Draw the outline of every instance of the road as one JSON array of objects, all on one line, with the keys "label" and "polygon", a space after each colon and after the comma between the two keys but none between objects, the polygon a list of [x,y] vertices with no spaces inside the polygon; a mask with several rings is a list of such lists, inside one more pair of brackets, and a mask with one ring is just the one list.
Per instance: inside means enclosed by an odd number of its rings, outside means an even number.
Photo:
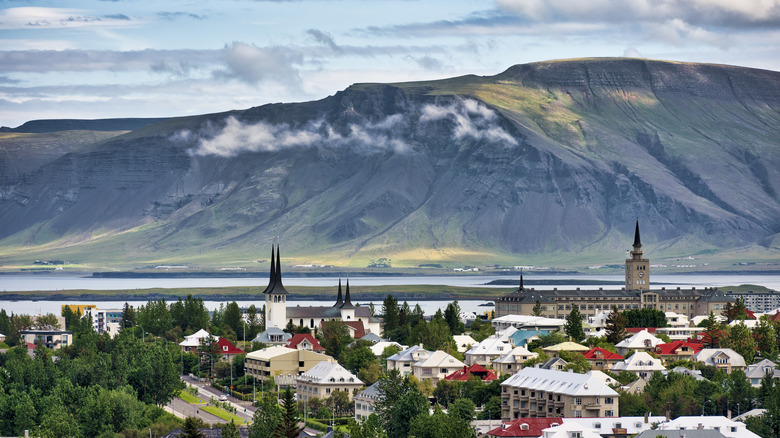
[{"label": "road", "polygon": [[[173,403],[167,406],[176,415],[180,417],[192,416],[194,415],[203,420],[208,424],[221,423],[225,423],[225,421],[198,408],[198,406],[189,404],[182,400],[177,398]],[[212,398],[218,398],[222,392],[188,376],[183,376],[182,379],[185,383],[198,389],[198,396],[206,402]],[[227,403],[236,408],[236,415],[241,418],[247,423],[251,421],[254,414],[255,410],[251,402],[242,401],[229,395]]]}]

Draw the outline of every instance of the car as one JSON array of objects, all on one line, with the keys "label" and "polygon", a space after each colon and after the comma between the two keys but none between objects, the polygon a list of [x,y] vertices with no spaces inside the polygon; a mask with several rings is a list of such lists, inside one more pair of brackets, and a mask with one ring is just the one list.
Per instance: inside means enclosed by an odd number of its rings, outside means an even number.
[{"label": "car", "polygon": [[225,394],[223,394],[219,396],[219,401],[226,401],[228,400],[228,396]]}]

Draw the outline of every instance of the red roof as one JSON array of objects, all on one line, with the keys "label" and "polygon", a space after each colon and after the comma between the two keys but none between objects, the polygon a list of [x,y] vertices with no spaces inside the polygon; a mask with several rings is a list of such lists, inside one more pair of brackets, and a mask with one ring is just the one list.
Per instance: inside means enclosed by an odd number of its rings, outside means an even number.
[{"label": "red roof", "polygon": [[692,349],[695,354],[703,348],[703,344],[700,342],[689,342],[678,340],[670,343],[658,344],[655,348],[655,353],[662,355],[673,355],[677,354],[677,350],[685,346],[686,346]]},{"label": "red roof", "polygon": [[747,315],[747,319],[753,320],[757,319],[755,315],[755,313],[748,309],[745,309],[746,315]]},{"label": "red roof", "polygon": [[222,354],[241,354],[245,352],[238,348],[225,338],[221,337],[217,343],[219,349]]},{"label": "red roof", "polygon": [[298,349],[298,345],[305,340],[309,342],[312,346],[312,351],[325,351],[324,347],[322,347],[318,340],[310,334],[294,334],[292,338],[288,341],[286,347],[294,349]]},{"label": "red roof", "polygon": [[345,321],[345,323],[349,326],[354,329],[354,333],[353,337],[354,339],[358,339],[364,337],[366,334],[364,326],[362,321]]},{"label": "red roof", "polygon": [[780,310],[778,310],[775,314],[769,317],[770,321],[775,322],[780,321]]},{"label": "red roof", "polygon": [[[599,347],[595,347],[583,354],[586,359],[591,360],[603,359],[608,360],[624,360],[625,358],[621,355],[618,354]],[[597,357],[596,352],[600,352],[602,357]]]},{"label": "red roof", "polygon": [[542,436],[542,430],[550,427],[554,424],[558,425],[562,424],[562,418],[547,418],[541,417],[539,418],[520,418],[507,423],[502,423],[502,425],[488,432],[488,436],[505,437],[538,437]]},{"label": "red roof", "polygon": [[475,364],[470,367],[464,367],[446,376],[444,380],[455,380],[466,381],[472,376],[478,377],[484,381],[491,381],[497,379],[497,376],[494,371],[485,368],[478,364]]},{"label": "red roof", "polygon": [[655,333],[657,328],[653,327],[634,327],[632,328],[625,328],[626,332],[634,334],[639,332],[643,330],[647,330],[648,333]]}]

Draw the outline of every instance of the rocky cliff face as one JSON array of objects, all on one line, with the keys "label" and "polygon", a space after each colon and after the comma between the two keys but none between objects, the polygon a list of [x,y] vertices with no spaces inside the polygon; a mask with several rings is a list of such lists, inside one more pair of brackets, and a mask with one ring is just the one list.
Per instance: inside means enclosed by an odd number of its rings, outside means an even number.
[{"label": "rocky cliff face", "polygon": [[4,181],[0,194],[0,237],[5,245],[52,245],[62,251],[105,252],[134,259],[207,259],[209,254],[250,259],[277,236],[288,254],[328,260],[389,255],[414,260],[419,249],[469,253],[500,256],[591,251],[621,254],[629,243],[635,217],[642,222],[643,239],[668,252],[724,249],[749,245],[773,246],[780,226],[780,73],[734,67],[621,59],[565,61],[519,65],[491,78],[470,76],[434,82],[397,84],[358,84],[318,102],[267,105],[233,113],[166,120],[67,154]]}]

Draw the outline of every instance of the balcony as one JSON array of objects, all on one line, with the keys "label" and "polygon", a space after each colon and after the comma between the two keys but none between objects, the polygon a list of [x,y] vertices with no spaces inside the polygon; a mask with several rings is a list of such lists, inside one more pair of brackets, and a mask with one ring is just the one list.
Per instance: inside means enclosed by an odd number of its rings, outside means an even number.
[{"label": "balcony", "polygon": [[584,404],[584,408],[590,410],[599,410],[601,407],[602,406],[600,402],[592,402]]}]

